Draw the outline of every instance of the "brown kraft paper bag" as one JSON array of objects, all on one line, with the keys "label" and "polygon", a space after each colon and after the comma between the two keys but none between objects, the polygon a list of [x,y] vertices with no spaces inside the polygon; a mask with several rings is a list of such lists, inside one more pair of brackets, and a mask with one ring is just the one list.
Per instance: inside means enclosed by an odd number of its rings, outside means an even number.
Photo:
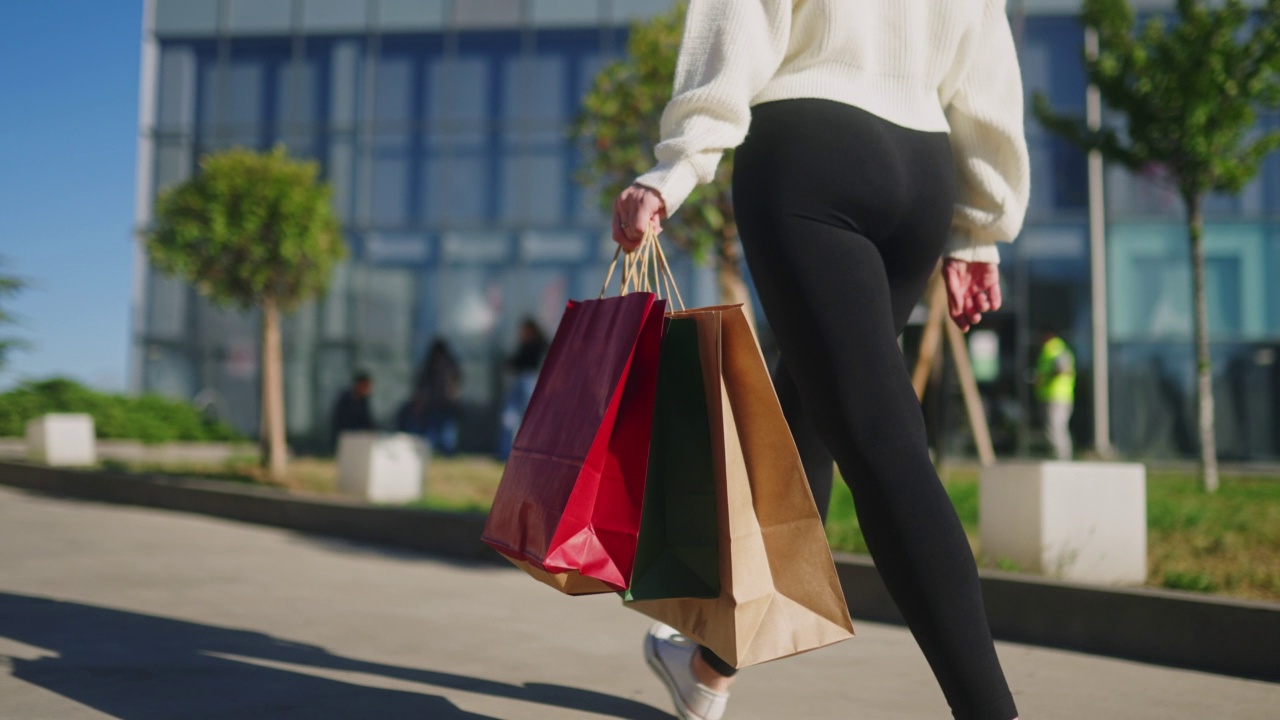
[{"label": "brown kraft paper bag", "polygon": [[853,628],[824,531],[795,444],[780,407],[756,339],[739,306],[723,306],[673,313],[674,317],[696,318],[712,443],[719,539],[720,596],[710,599],[683,598],[628,602],[626,606],[669,625],[706,646],[734,667],[744,667],[816,649],[853,637]]},{"label": "brown kraft paper bag", "polygon": [[536,567],[525,561],[507,557],[506,559],[538,581],[551,587],[567,595],[584,595],[610,593],[616,591],[600,580],[583,576],[576,571],[571,571],[555,573]]}]

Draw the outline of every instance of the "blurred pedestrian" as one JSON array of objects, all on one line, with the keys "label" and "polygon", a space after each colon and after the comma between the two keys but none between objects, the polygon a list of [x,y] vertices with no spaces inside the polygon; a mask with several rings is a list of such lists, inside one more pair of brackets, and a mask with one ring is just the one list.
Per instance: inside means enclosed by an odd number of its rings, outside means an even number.
[{"label": "blurred pedestrian", "polygon": [[1046,435],[1055,458],[1059,460],[1071,460],[1073,456],[1073,445],[1069,426],[1074,407],[1074,398],[1076,371],[1074,355],[1067,343],[1054,332],[1046,332],[1041,339],[1041,349],[1037,363],[1036,376],[1036,395],[1042,407]]},{"label": "blurred pedestrian", "polygon": [[548,342],[542,329],[532,317],[525,317],[518,327],[517,350],[506,362],[506,367],[512,374],[512,380],[503,405],[501,417],[501,436],[499,441],[498,458],[505,460],[509,455],[513,441],[533,393],[540,367],[548,348]]},{"label": "blurred pedestrian", "polygon": [[446,455],[455,454],[458,446],[458,424],[462,377],[460,365],[456,357],[443,338],[436,338],[432,343],[416,379],[413,393],[397,414],[397,426],[400,431],[421,435],[429,441],[433,450]]},{"label": "blurred pedestrian", "polygon": [[369,372],[361,370],[354,374],[351,385],[343,391],[334,404],[331,419],[331,445],[336,453],[341,433],[351,431],[376,430],[370,407],[370,398],[373,387],[373,381]]}]

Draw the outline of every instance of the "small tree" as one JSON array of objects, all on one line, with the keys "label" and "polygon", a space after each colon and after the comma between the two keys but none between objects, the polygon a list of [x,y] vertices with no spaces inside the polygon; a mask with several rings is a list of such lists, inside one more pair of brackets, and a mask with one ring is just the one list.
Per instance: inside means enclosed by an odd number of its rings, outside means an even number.
[{"label": "small tree", "polygon": [[[28,285],[24,279],[6,274],[3,269],[7,261],[0,256],[0,301],[16,295]],[[7,364],[9,354],[13,351],[26,348],[28,344],[21,339],[0,337],[0,371],[4,370]],[[0,304],[0,326],[16,323],[15,318]]]},{"label": "small tree", "polygon": [[[681,2],[667,12],[631,26],[625,58],[607,64],[596,77],[571,128],[571,136],[580,143],[588,160],[577,178],[586,187],[599,188],[601,206],[609,213],[618,194],[653,165],[662,112],[671,97],[677,57],[682,36],[686,4]],[[722,303],[742,303],[749,314],[751,309],[750,298],[740,270],[741,253],[730,193],[733,159],[731,150],[720,163],[714,182],[696,187],[678,213],[665,223],[676,243],[698,261],[705,261],[713,252],[718,261],[718,284]]]},{"label": "small tree", "polygon": [[1255,14],[1239,0],[1211,4],[1200,0],[1177,0],[1177,21],[1156,15],[1139,30],[1129,0],[1083,0],[1082,22],[1098,33],[1099,51],[1096,58],[1085,58],[1087,77],[1097,86],[1104,103],[1123,121],[1124,131],[1109,128],[1093,131],[1080,119],[1054,113],[1043,95],[1035,97],[1034,112],[1045,127],[1082,147],[1100,151],[1104,159],[1135,170],[1155,165],[1163,168],[1184,202],[1191,249],[1194,338],[1198,379],[1198,413],[1204,486],[1211,493],[1218,485],[1212,382],[1208,337],[1202,202],[1208,192],[1238,193],[1257,173],[1266,154],[1280,147],[1280,130],[1255,136],[1257,111],[1280,105],[1280,0],[1270,0]]},{"label": "small tree", "polygon": [[282,480],[286,467],[285,431],[280,316],[324,291],[335,263],[345,257],[345,247],[330,202],[331,188],[317,181],[317,164],[293,161],[279,148],[263,154],[237,149],[204,157],[198,175],[163,194],[158,203],[154,228],[148,239],[148,249],[156,269],[182,277],[217,303],[247,310],[258,307],[262,314],[261,367],[263,462],[273,479]]}]

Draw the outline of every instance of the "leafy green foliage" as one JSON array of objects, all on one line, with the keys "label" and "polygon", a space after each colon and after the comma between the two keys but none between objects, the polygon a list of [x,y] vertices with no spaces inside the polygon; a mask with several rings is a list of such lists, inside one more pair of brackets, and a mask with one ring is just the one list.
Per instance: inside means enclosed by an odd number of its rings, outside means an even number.
[{"label": "leafy green foliage", "polygon": [[[569,133],[578,142],[587,162],[577,176],[582,185],[598,189],[602,209],[611,213],[614,200],[638,176],[651,169],[659,136],[661,115],[671,95],[686,6],[683,2],[665,13],[631,27],[625,58],[607,64],[598,74]],[[719,165],[714,182],[696,187],[680,210],[664,224],[675,241],[701,261],[714,251],[722,260],[737,258],[736,233],[730,190],[733,164],[730,151]]]},{"label": "leafy green foliage", "polygon": [[[21,278],[4,274],[3,269],[5,262],[4,258],[0,256],[0,301],[16,295],[26,287],[26,281]],[[27,343],[19,339],[9,338],[0,338],[0,372],[5,368],[9,353],[26,347]],[[0,305],[0,326],[15,323],[15,318]]]},{"label": "leafy green foliage", "polygon": [[1105,159],[1136,170],[1152,164],[1166,167],[1184,199],[1190,201],[1208,192],[1238,193],[1258,172],[1265,156],[1280,147],[1280,131],[1255,133],[1258,111],[1280,106],[1280,0],[1268,0],[1263,8],[1252,10],[1240,0],[1212,3],[1201,0],[1178,0],[1176,20],[1158,15],[1139,27],[1129,0],[1084,0],[1082,10],[1084,25],[1097,29],[1100,49],[1096,59],[1085,59],[1087,77],[1096,85],[1106,106],[1125,120],[1124,133],[1113,128],[1091,131],[1082,119],[1055,113],[1042,93],[1034,99],[1034,113],[1045,127],[1085,148],[1099,150]]},{"label": "leafy green foliage", "polygon": [[155,227],[148,239],[148,249],[156,269],[182,277],[216,301],[249,310],[272,298],[286,311],[325,290],[334,264],[345,256],[345,247],[330,202],[330,188],[317,182],[317,164],[290,160],[281,148],[262,154],[239,148],[204,157],[199,174],[162,195],[157,206]]},{"label": "leafy green foliage", "polygon": [[[848,486],[837,472],[834,480],[826,527],[828,542],[834,550],[866,554],[868,549],[860,527],[853,498]],[[979,495],[976,473],[961,471],[942,473],[944,488],[957,512],[963,527],[972,545],[976,545],[979,530],[978,519]]]},{"label": "leafy green foliage", "polygon": [[1217,587],[1212,578],[1202,573],[1188,572],[1175,570],[1171,570],[1164,573],[1163,586],[1167,588],[1209,593],[1216,591]]},{"label": "leafy green foliage", "polygon": [[48,413],[72,412],[90,414],[94,419],[97,437],[105,439],[134,439],[149,443],[180,441],[227,441],[243,439],[235,430],[221,423],[209,420],[189,404],[154,395],[135,397],[98,392],[67,379],[55,378],[36,382],[29,382],[0,395],[0,436],[24,436],[27,421]]}]

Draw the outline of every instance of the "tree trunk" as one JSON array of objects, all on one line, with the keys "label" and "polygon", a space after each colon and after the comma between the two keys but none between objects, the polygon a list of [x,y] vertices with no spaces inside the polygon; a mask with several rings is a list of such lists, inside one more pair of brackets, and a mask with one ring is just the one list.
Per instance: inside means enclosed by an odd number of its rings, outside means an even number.
[{"label": "tree trunk", "polygon": [[1207,309],[1205,254],[1203,244],[1203,220],[1200,195],[1189,194],[1184,198],[1187,204],[1192,256],[1194,327],[1194,337],[1196,356],[1198,400],[1198,414],[1204,487],[1207,493],[1216,492],[1219,483],[1217,462],[1213,396]]},{"label": "tree trunk", "polygon": [[279,308],[274,298],[267,298],[262,307],[261,380],[261,422],[262,462],[273,482],[283,482],[287,467],[281,340]]}]

